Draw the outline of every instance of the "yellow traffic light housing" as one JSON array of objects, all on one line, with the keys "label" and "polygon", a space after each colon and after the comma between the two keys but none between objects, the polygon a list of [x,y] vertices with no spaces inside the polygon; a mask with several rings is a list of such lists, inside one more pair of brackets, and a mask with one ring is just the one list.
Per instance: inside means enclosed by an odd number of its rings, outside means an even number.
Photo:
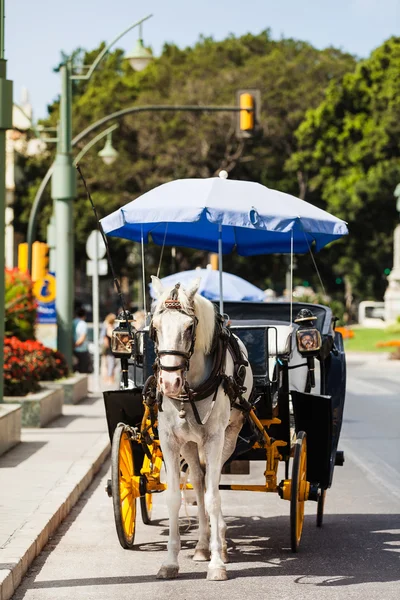
[{"label": "yellow traffic light housing", "polygon": [[236,133],[238,138],[249,138],[253,136],[256,131],[259,118],[261,95],[259,90],[252,89],[250,90],[239,90],[237,93],[237,104],[239,109],[238,113]]},{"label": "yellow traffic light housing", "polygon": [[47,244],[42,242],[34,242],[32,246],[32,269],[31,278],[33,282],[43,279],[47,275],[48,270],[49,257],[48,256],[49,248]]},{"label": "yellow traffic light housing", "polygon": [[212,271],[213,270],[218,270],[219,266],[218,265],[219,261],[218,260],[218,254],[214,253],[211,253],[209,256],[210,263]]},{"label": "yellow traffic light housing", "polygon": [[254,97],[249,93],[241,93],[240,96],[240,111],[239,115],[240,121],[239,126],[241,132],[249,132],[253,131],[254,127],[254,112],[255,104]]},{"label": "yellow traffic light housing", "polygon": [[20,243],[18,246],[18,267],[19,271],[24,272],[28,271],[28,244],[26,243]]}]

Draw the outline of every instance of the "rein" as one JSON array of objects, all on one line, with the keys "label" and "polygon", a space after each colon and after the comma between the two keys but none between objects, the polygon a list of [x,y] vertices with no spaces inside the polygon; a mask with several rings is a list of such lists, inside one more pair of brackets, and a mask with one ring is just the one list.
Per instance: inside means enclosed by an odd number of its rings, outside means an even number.
[{"label": "rein", "polygon": [[[165,308],[159,312],[161,314],[167,310],[175,310],[192,318],[193,322],[193,326],[191,340],[191,344],[188,352],[186,352],[175,350],[158,350],[157,345],[157,337],[156,332],[152,323],[151,324],[149,332],[150,337],[156,346],[156,361],[158,370],[163,370],[169,372],[180,371],[182,370],[185,374],[189,369],[189,362],[192,355],[193,355],[196,338],[196,331],[198,320],[196,316],[184,311],[178,297],[178,293],[180,286],[178,282],[171,292],[171,296],[164,301]],[[162,356],[180,356],[185,360],[178,365],[172,366],[163,365],[160,360]]]}]

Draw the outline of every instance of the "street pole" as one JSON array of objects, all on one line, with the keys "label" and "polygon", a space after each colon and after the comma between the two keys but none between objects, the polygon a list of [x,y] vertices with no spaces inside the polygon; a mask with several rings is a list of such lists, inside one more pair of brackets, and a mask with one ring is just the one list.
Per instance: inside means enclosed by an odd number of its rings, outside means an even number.
[{"label": "street pole", "polygon": [[[77,146],[82,140],[108,122],[122,119],[126,116],[132,114],[146,112],[172,112],[177,111],[198,113],[211,112],[222,112],[239,113],[242,109],[236,106],[224,106],[190,105],[186,106],[182,105],[148,105],[144,106],[135,106],[120,110],[104,117],[87,127],[72,139],[72,147]],[[44,194],[46,187],[52,177],[54,169],[54,162],[48,170],[39,187],[36,193],[30,213],[27,232],[28,252],[28,269],[30,272],[32,265],[32,245],[35,240],[37,220],[39,212],[45,197]],[[82,156],[92,144],[93,139],[84,148],[80,154]],[[105,130],[101,135],[105,135],[110,130]]]},{"label": "street pole", "polygon": [[73,165],[72,152],[72,80],[88,80],[111,47],[115,43],[125,34],[141,24],[152,16],[152,14],[131,25],[121,33],[107,46],[98,55],[86,74],[78,75],[73,75],[70,58],[60,67],[61,83],[60,119],[57,149],[52,178],[52,191],[51,195],[54,202],[54,211],[56,223],[56,271],[57,293],[56,305],[57,319],[57,349],[65,356],[68,366],[72,369],[72,329],[74,285],[74,247],[73,224],[73,202],[76,197],[76,172]]},{"label": "street pole", "polygon": [[76,172],[73,165],[72,146],[72,96],[71,63],[69,59],[60,69],[62,85],[61,91],[60,118],[57,149],[52,180],[51,196],[54,202],[55,227],[56,231],[56,271],[57,293],[56,309],[57,315],[57,348],[65,357],[69,367],[72,368],[72,346],[73,334],[72,330],[73,310],[74,278],[74,246],[73,223],[73,201],[76,196]]},{"label": "street pole", "polygon": [[94,391],[99,392],[100,370],[99,334],[99,245],[96,236],[96,242],[94,246],[93,272],[92,279],[92,293],[93,315],[93,331],[94,353]]},{"label": "street pole", "polygon": [[12,82],[6,79],[6,61],[4,58],[4,23],[5,15],[4,0],[0,0],[0,231],[3,236],[0,243],[0,402],[3,402],[3,394],[4,388],[3,379],[4,357],[4,331],[5,309],[5,241],[3,233],[5,229],[6,190],[5,185],[6,155],[6,130],[12,128],[12,107],[13,103],[12,94]]}]

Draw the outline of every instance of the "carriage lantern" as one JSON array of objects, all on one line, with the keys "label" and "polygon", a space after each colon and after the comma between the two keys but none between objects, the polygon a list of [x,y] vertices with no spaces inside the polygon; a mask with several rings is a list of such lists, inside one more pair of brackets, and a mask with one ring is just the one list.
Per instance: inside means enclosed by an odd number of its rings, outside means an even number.
[{"label": "carriage lantern", "polygon": [[298,349],[301,355],[307,358],[307,362],[309,373],[309,380],[311,388],[315,388],[315,356],[317,356],[321,347],[321,334],[315,326],[317,318],[312,312],[311,310],[305,308],[300,310],[294,321],[299,327],[296,334],[297,344]]},{"label": "carriage lantern", "polygon": [[297,346],[300,353],[304,356],[317,355],[321,346],[321,338],[320,333],[315,326],[315,322],[318,318],[308,309],[301,309],[294,321],[300,326],[296,334],[297,338]]},{"label": "carriage lantern", "polygon": [[112,353],[116,358],[127,359],[132,355],[133,348],[134,332],[133,324],[134,320],[132,314],[127,311],[122,311],[118,316],[116,320],[118,324],[116,328],[112,331],[111,348]]}]

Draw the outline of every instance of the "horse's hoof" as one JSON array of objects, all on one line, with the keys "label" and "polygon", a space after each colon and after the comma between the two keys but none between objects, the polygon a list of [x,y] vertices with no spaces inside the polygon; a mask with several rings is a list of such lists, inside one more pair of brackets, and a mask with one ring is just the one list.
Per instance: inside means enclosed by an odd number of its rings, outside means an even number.
[{"label": "horse's hoof", "polygon": [[199,562],[209,561],[211,557],[210,551],[207,549],[195,549],[195,552],[193,556],[193,560]]},{"label": "horse's hoof", "polygon": [[229,558],[227,550],[222,550],[221,554],[221,558],[224,564],[230,563],[229,562]]},{"label": "horse's hoof", "polygon": [[225,568],[209,568],[208,571],[207,576],[207,580],[216,581],[224,581],[228,579],[227,573]]},{"label": "horse's hoof", "polygon": [[170,565],[163,565],[157,574],[157,579],[173,579],[177,577],[178,575],[179,568],[178,566]]}]

